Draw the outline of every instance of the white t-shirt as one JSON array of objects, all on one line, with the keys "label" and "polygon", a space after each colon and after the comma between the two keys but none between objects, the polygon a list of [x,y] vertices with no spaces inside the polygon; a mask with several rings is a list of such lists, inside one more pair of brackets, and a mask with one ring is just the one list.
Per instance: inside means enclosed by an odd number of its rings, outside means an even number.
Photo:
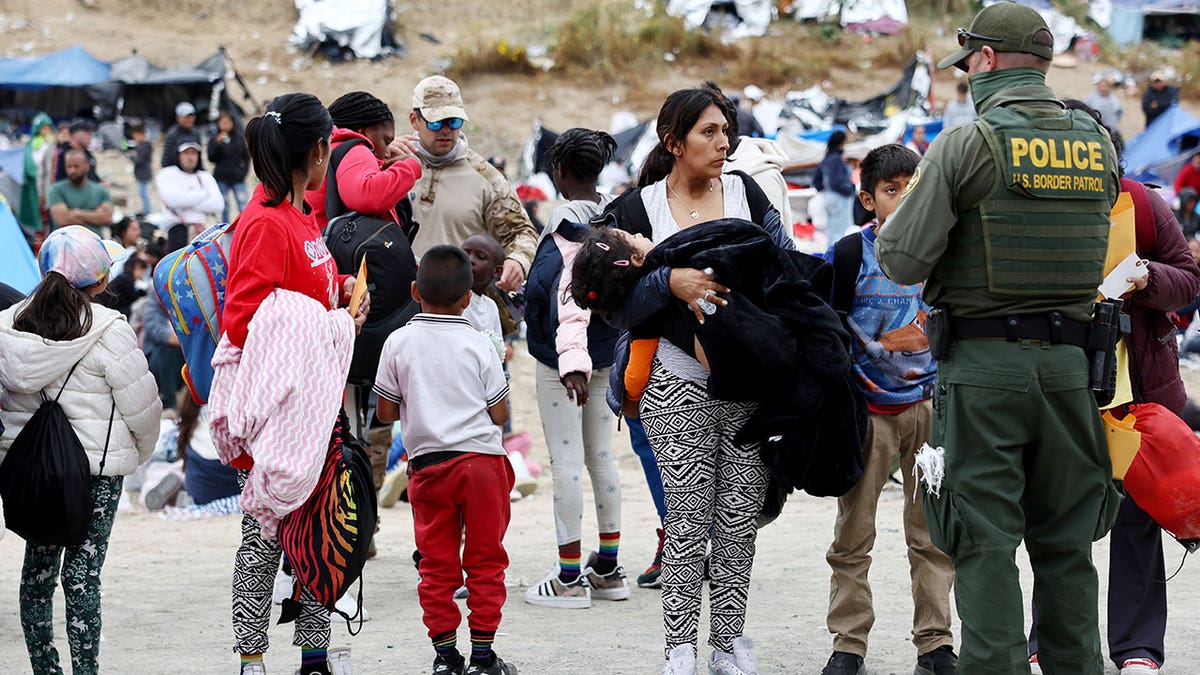
[{"label": "white t-shirt", "polygon": [[404,444],[410,459],[433,452],[456,451],[504,456],[501,430],[490,418],[487,408],[503,400],[509,393],[500,360],[488,339],[475,330],[464,317],[421,313],[385,340],[373,389],[377,395],[398,404]]},{"label": "white t-shirt", "polygon": [[[652,229],[652,241],[656,245],[681,230],[671,211],[666,188],[666,178],[643,189],[641,195]],[[699,362],[684,351],[666,340],[660,340],[656,355],[668,371],[681,378],[702,383],[707,381],[709,373]],[[721,178],[724,198],[724,218],[752,219],[743,180],[739,175],[722,174]]]},{"label": "white t-shirt", "polygon": [[462,315],[476,330],[485,335],[503,360],[505,350],[499,309],[494,300],[485,295],[480,295],[472,291],[470,303]]}]

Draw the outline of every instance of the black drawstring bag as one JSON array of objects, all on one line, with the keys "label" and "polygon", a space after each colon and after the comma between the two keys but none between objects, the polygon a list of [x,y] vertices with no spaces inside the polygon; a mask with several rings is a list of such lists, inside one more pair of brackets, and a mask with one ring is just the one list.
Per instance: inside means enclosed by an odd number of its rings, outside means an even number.
[{"label": "black drawstring bag", "polygon": [[[58,402],[68,381],[78,366],[78,361],[70,370],[57,396],[51,400],[42,392],[43,401],[14,440],[0,467],[0,489],[7,528],[32,544],[74,546],[84,543],[89,530],[92,514],[90,461],[64,410]],[[102,474],[106,458],[115,410],[114,399],[100,468]]]}]

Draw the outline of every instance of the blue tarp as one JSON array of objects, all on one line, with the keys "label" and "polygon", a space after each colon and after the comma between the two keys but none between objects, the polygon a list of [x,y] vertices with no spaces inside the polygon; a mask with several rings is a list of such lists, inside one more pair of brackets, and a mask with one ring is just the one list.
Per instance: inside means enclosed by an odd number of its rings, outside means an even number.
[{"label": "blue tarp", "polygon": [[37,57],[20,57],[0,58],[0,87],[17,90],[37,90],[53,87],[80,87],[107,82],[110,78],[110,64],[95,57],[77,45],[65,50]]},{"label": "blue tarp", "polygon": [[41,280],[36,260],[14,215],[7,202],[0,196],[0,281],[28,295]]},{"label": "blue tarp", "polygon": [[1135,180],[1166,185],[1172,185],[1183,156],[1192,154],[1196,149],[1183,150],[1183,142],[1190,137],[1200,140],[1200,120],[1176,105],[1167,109],[1147,128],[1127,143],[1124,155],[1126,166],[1126,176]]}]

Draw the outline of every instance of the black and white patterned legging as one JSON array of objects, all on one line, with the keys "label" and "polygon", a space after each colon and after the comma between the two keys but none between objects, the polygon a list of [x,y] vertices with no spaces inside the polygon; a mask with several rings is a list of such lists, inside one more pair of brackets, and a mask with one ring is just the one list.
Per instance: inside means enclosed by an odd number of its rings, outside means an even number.
[{"label": "black and white patterned legging", "polygon": [[696,644],[700,612],[706,543],[712,538],[710,566],[710,646],[730,653],[733,640],[742,635],[755,547],[757,517],[761,509],[769,476],[762,462],[757,444],[738,446],[732,440],[755,409],[755,405],[710,399],[703,385],[672,375],[656,358],[641,404],[641,419],[661,471],[667,508],[662,574],[664,625],[667,653],[677,645]]},{"label": "black and white patterned legging", "polygon": [[[232,589],[232,619],[235,641],[235,651],[240,654],[257,654],[266,652],[269,646],[268,632],[271,610],[274,579],[281,560],[282,548],[278,540],[268,541],[261,538],[261,527],[257,520],[245,513],[241,522],[242,540],[235,559]],[[293,645],[314,648],[327,648],[330,641],[330,628],[329,613],[305,589],[301,596],[302,610],[295,622]],[[243,489],[249,472],[238,471],[238,486]]]}]

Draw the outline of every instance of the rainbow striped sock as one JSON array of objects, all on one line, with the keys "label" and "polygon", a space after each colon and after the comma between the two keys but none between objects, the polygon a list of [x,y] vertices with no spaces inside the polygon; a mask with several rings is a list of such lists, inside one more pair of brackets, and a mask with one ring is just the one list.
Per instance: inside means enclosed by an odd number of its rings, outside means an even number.
[{"label": "rainbow striped sock", "polygon": [[597,559],[594,570],[602,576],[611,573],[617,566],[618,553],[620,542],[620,531],[609,533],[601,533],[599,536],[599,548],[597,554]]},{"label": "rainbow striped sock", "polygon": [[493,647],[495,636],[495,631],[486,631],[471,629],[471,640],[472,648],[471,661],[476,664],[482,665],[486,667],[491,665],[495,657]]},{"label": "rainbow striped sock", "polygon": [[321,648],[301,647],[301,667],[299,672],[303,675],[307,675],[319,673],[327,675],[329,670],[327,649]]},{"label": "rainbow striped sock", "polygon": [[577,554],[570,556],[564,556],[560,553],[559,574],[559,580],[564,583],[571,583],[578,579],[581,573],[581,555]]},{"label": "rainbow striped sock", "polygon": [[451,656],[459,654],[456,644],[457,636],[455,631],[447,631],[431,638],[432,643],[436,653],[443,656]]},{"label": "rainbow striped sock", "polygon": [[263,664],[263,653],[258,653],[256,654],[240,654],[240,670],[245,670],[249,665],[256,664]]}]

